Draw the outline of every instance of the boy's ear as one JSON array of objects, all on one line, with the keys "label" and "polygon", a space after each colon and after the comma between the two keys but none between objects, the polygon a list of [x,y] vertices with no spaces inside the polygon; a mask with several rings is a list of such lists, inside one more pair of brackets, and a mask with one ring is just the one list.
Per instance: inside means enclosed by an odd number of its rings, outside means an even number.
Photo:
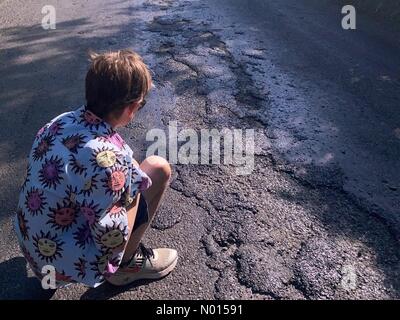
[{"label": "boy's ear", "polygon": [[128,107],[129,113],[132,113],[136,111],[137,110],[138,104],[137,102],[132,102]]}]

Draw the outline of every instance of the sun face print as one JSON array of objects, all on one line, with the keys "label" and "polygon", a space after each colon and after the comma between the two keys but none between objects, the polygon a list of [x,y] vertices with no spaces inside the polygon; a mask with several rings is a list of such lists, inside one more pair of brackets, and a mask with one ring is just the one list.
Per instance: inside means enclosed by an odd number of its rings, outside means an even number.
[{"label": "sun face print", "polygon": [[27,224],[28,221],[25,219],[25,215],[21,209],[18,209],[17,212],[17,216],[19,229],[24,240],[29,240],[29,236],[28,231],[30,229],[28,225]]},{"label": "sun face print", "polygon": [[67,116],[67,117],[69,121],[71,121],[72,124],[77,124],[78,122],[78,120],[74,113],[71,114]]},{"label": "sun face print", "polygon": [[46,124],[46,125],[39,129],[39,130],[36,135],[35,139],[39,139],[40,137],[48,127],[48,124]]},{"label": "sun face print", "polygon": [[136,180],[136,178],[139,174],[139,173],[136,167],[134,165],[131,171],[131,175],[132,181]]},{"label": "sun face print", "polygon": [[43,158],[51,148],[52,147],[54,146],[54,142],[55,138],[49,134],[48,134],[42,138],[38,143],[38,144],[34,150],[32,156],[33,160],[35,161],[42,160]]},{"label": "sun face print", "polygon": [[102,127],[102,128],[106,128],[105,124],[104,123],[101,118],[97,117],[94,113],[89,110],[82,110],[80,115],[79,118],[79,123],[84,125],[85,127],[90,129],[91,130],[95,129],[97,130]]},{"label": "sun face print", "polygon": [[101,256],[97,256],[96,254],[96,260],[90,263],[91,267],[92,266],[91,270],[94,271],[96,271],[95,277],[97,278],[102,276],[108,264],[110,259],[111,259],[112,255],[111,253],[105,253],[105,254]]},{"label": "sun face print", "polygon": [[60,135],[62,134],[63,126],[65,123],[60,120],[61,119],[57,120],[51,124],[48,130],[50,134],[54,135],[52,136]]},{"label": "sun face print", "polygon": [[69,150],[73,153],[77,154],[80,147],[81,149],[85,142],[85,136],[81,134],[73,134],[75,135],[70,135],[66,137],[62,140],[62,144]]},{"label": "sun face print", "polygon": [[108,177],[101,180],[103,182],[103,186],[105,189],[105,193],[108,194],[112,195],[114,197],[121,197],[122,193],[123,193],[126,180],[127,173],[127,169],[123,167],[118,166],[114,166],[116,167],[111,168],[111,173],[107,172]]},{"label": "sun face print", "polygon": [[95,204],[93,200],[90,203],[85,199],[79,207],[80,207],[80,211],[84,216],[88,222],[89,226],[92,226],[96,221],[101,211],[98,204]]},{"label": "sun face print", "polygon": [[80,248],[85,249],[86,247],[86,245],[93,243],[93,240],[89,225],[90,224],[85,224],[80,227],[78,227],[77,231],[73,233],[74,237],[75,241],[76,239],[75,245],[79,246]]},{"label": "sun face print", "polygon": [[119,218],[125,215],[126,215],[126,210],[121,200],[117,202],[111,207],[111,208],[108,213],[111,219],[112,218]]},{"label": "sun face print", "polygon": [[56,208],[49,208],[50,214],[48,214],[49,219],[46,224],[50,224],[54,228],[57,230],[60,230],[64,232],[69,230],[76,221],[76,217],[77,211],[75,207],[71,207],[71,202],[64,200],[62,204],[57,203]]},{"label": "sun face print", "polygon": [[71,207],[76,207],[77,205],[76,197],[78,193],[78,191],[77,187],[73,187],[72,185],[67,185],[67,187],[65,193],[66,195],[65,200],[67,200]]},{"label": "sun face print", "polygon": [[28,164],[26,171],[25,179],[23,184],[22,185],[20,189],[20,191],[25,191],[25,189],[27,185],[30,181],[31,173],[31,166],[32,165]]},{"label": "sun face print", "polygon": [[43,163],[42,168],[39,172],[39,180],[42,184],[44,187],[56,189],[57,185],[60,184],[61,180],[63,180],[63,177],[61,176],[63,165],[62,159],[57,156],[51,156],[51,158],[50,159],[46,159],[44,165]]},{"label": "sun face print", "polygon": [[93,150],[91,159],[90,160],[93,170],[93,172],[97,172],[101,171],[105,168],[107,168],[112,167],[115,163],[121,164],[121,162],[120,158],[122,157],[120,153],[119,153],[115,150],[111,148],[106,147],[102,147],[97,149]]},{"label": "sun face print", "polygon": [[36,248],[35,251],[38,255],[40,259],[44,260],[51,263],[58,258],[62,257],[61,251],[63,251],[62,246],[64,242],[58,239],[56,235],[51,236],[50,231],[45,234],[42,230],[40,233],[33,237],[33,243]]},{"label": "sun face print", "polygon": [[105,230],[99,231],[96,235],[96,242],[101,244],[102,245],[104,249],[109,249],[113,250],[119,248],[121,248],[125,243],[125,238],[127,235],[126,227],[125,225],[124,227],[122,223],[117,224],[115,221],[112,226],[106,226]]},{"label": "sun face print", "polygon": [[105,128],[107,129],[103,130],[101,131],[103,132],[93,132],[93,137],[99,141],[105,142],[107,141],[107,137],[114,132],[116,132],[112,129]]},{"label": "sun face print", "polygon": [[79,258],[77,262],[74,263],[75,269],[77,272],[78,270],[78,277],[83,278],[81,279],[85,278],[86,274],[86,269],[87,261],[85,259],[81,258]]},{"label": "sun face print", "polygon": [[45,198],[42,191],[33,187],[27,192],[25,200],[25,205],[29,213],[33,215],[34,216],[39,214],[43,214],[44,207],[48,204],[45,202]]},{"label": "sun face print", "polygon": [[86,110],[83,115],[84,118],[86,122],[93,125],[100,124],[102,120],[98,117],[92,112],[88,110]]},{"label": "sun face print", "polygon": [[70,154],[69,159],[69,163],[71,166],[71,170],[76,174],[83,175],[83,173],[86,177],[87,167],[80,163],[73,154]]},{"label": "sun face print", "polygon": [[91,270],[96,271],[95,278],[102,277],[102,276],[106,277],[108,276],[107,272],[110,268],[114,269],[118,268],[120,261],[116,258],[112,258],[112,254],[110,253],[105,253],[104,255],[100,256],[96,255],[96,259],[95,261],[90,263],[91,267],[92,266]]},{"label": "sun face print", "polygon": [[96,178],[97,178],[98,174],[94,174],[96,175],[90,177],[86,180],[82,189],[79,194],[83,194],[85,196],[89,196],[93,193],[94,189],[98,190],[97,185],[98,181],[99,182]]}]

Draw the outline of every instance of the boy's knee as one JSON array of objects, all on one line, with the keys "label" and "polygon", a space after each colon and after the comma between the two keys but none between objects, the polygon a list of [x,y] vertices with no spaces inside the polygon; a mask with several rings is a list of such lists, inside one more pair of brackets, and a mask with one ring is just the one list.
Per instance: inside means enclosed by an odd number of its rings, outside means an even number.
[{"label": "boy's knee", "polygon": [[152,180],[161,180],[166,181],[170,179],[172,172],[172,170],[170,165],[167,160],[161,157],[157,156],[150,156],[143,161],[141,165],[142,170],[143,170],[149,175]]}]

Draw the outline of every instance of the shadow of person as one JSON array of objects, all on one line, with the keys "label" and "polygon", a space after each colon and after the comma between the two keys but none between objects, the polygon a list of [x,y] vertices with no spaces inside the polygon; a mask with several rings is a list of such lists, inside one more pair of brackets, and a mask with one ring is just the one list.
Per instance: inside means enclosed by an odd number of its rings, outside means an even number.
[{"label": "shadow of person", "polygon": [[138,287],[145,285],[158,280],[138,280],[131,284],[123,286],[114,286],[107,282],[103,284],[96,288],[90,288],[81,296],[80,300],[106,300],[111,298],[121,293],[128,291],[136,291]]},{"label": "shadow of person", "polygon": [[16,257],[0,263],[0,300],[49,300],[54,294],[56,290],[44,290],[41,285],[41,282],[35,277],[28,277],[26,260],[22,257]]}]

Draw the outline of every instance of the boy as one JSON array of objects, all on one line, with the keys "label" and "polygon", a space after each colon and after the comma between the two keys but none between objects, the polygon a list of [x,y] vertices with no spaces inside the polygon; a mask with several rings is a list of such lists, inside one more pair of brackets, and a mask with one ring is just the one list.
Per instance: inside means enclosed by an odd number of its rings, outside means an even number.
[{"label": "boy", "polygon": [[40,129],[36,136],[28,160],[27,176],[21,190],[15,222],[15,228],[23,254],[37,277],[42,279],[42,266],[49,265],[55,268],[57,286],[78,282],[94,288],[106,280],[115,285],[125,285],[139,279],[159,279],[173,270],[178,258],[176,250],[164,248],[152,250],[139,242],[154,216],[171,176],[171,169],[167,161],[157,156],[148,157],[139,165],[133,158],[132,150],[114,129],[129,124],[137,111],[145,105],[145,98],[152,85],[151,76],[141,57],[130,49],[102,54],[91,54],[91,65],[86,76],[86,105],[74,111],[61,114]]}]

